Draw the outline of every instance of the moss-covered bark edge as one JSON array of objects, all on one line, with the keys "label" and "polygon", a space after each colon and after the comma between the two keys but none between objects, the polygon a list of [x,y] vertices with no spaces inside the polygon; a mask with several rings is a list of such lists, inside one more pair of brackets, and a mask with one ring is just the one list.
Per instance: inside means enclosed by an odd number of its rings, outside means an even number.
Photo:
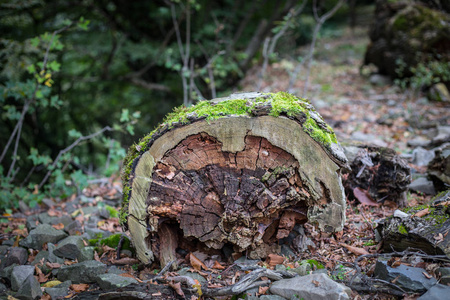
[{"label": "moss-covered bark edge", "polygon": [[123,193],[123,198],[122,207],[120,211],[120,222],[122,226],[127,227],[128,207],[128,202],[131,195],[132,183],[130,176],[140,156],[151,148],[154,141],[168,131],[172,129],[187,125],[193,122],[205,119],[208,121],[231,116],[246,116],[250,117],[260,115],[268,115],[276,117],[283,116],[293,119],[300,123],[303,129],[311,138],[325,149],[328,154],[344,165],[347,163],[346,158],[336,154],[336,148],[340,148],[337,139],[333,130],[315,110],[308,100],[298,97],[286,92],[280,92],[276,93],[261,93],[259,97],[249,99],[229,98],[200,101],[195,105],[188,107],[182,106],[174,108],[173,112],[169,113],[160,125],[129,148],[127,156],[124,158],[122,171]]}]

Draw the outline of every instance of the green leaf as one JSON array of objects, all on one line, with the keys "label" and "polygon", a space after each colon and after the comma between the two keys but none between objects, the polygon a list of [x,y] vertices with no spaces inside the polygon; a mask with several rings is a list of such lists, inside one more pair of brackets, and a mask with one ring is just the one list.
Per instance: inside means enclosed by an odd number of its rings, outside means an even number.
[{"label": "green leaf", "polygon": [[126,122],[130,121],[129,114],[129,110],[127,109],[122,109],[121,117],[120,118],[120,122]]},{"label": "green leaf", "polygon": [[126,126],[126,130],[132,135],[134,135],[134,126],[130,124]]},{"label": "green leaf", "polygon": [[42,89],[41,91],[40,89],[36,91],[35,97],[38,99],[42,99],[43,97]]},{"label": "green leaf", "polygon": [[30,44],[34,47],[38,47],[38,46],[40,42],[40,41],[39,37],[35,37],[34,39],[33,37],[30,41]]},{"label": "green leaf", "polygon": [[71,129],[68,133],[69,136],[74,138],[77,139],[83,135],[78,131],[74,129]]},{"label": "green leaf", "polygon": [[28,67],[27,69],[30,74],[37,72],[36,71],[35,67],[33,64],[29,66]]},{"label": "green leaf", "polygon": [[61,64],[56,61],[53,61],[48,64],[48,68],[56,72],[58,72],[60,69]]}]

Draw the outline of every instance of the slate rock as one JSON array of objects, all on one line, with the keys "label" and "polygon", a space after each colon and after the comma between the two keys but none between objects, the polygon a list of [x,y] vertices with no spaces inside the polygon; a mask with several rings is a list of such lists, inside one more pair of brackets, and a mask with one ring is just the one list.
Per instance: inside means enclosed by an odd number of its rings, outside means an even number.
[{"label": "slate rock", "polygon": [[55,202],[50,198],[44,198],[42,201],[43,204],[48,208],[52,208],[55,204]]},{"label": "slate rock", "polygon": [[95,253],[94,247],[88,246],[90,247],[85,247],[81,249],[80,253],[77,258],[78,260],[78,262],[80,262],[92,260],[94,259],[94,251]]},{"label": "slate rock", "polygon": [[429,289],[429,290],[416,300],[439,300],[448,299],[450,292],[450,286],[448,286],[441,284],[437,284],[433,286]]},{"label": "slate rock", "polygon": [[429,279],[422,274],[427,271],[421,268],[408,266],[401,264],[395,268],[393,268],[387,265],[388,260],[384,259],[378,259],[375,268],[374,272],[374,276],[380,279],[391,282],[392,280],[396,279],[396,284],[405,290],[419,293],[424,292],[430,288],[437,283],[436,279],[432,277]]},{"label": "slate rock", "polygon": [[10,247],[1,262],[0,267],[2,269],[6,267],[10,266],[14,264],[22,265],[26,263],[28,259],[28,254],[27,250],[21,247]]},{"label": "slate rock", "polygon": [[68,233],[70,235],[80,235],[83,231],[81,224],[78,220],[74,220],[76,221],[73,221],[66,226],[64,227],[64,231]]},{"label": "slate rock", "polygon": [[39,223],[39,219],[37,215],[30,215],[32,216],[28,216],[26,220],[26,225],[28,232],[29,232],[37,227]]},{"label": "slate rock", "polygon": [[10,282],[11,274],[13,270],[16,266],[18,266],[17,264],[13,264],[13,265],[6,267],[2,269],[1,269],[0,273],[0,277],[4,279],[9,282]]},{"label": "slate rock", "polygon": [[34,274],[35,267],[30,265],[20,265],[22,266],[17,266],[12,270],[11,275],[11,289],[14,291],[18,291],[24,282],[29,276]]},{"label": "slate rock", "polygon": [[0,283],[0,295],[1,295],[5,292],[7,291],[7,286],[1,282]]},{"label": "slate rock", "polygon": [[47,224],[41,224],[34,229],[30,231],[29,235],[24,239],[19,242],[19,245],[28,248],[36,249],[37,250],[41,250],[43,245],[46,243],[56,243],[66,237],[68,236],[64,231],[55,229],[51,225]]},{"label": "slate rock", "polygon": [[270,293],[281,296],[287,299],[291,299],[295,294],[297,298],[311,299],[317,299],[328,300],[340,299],[344,300],[349,298],[351,291],[348,287],[332,280],[326,274],[312,274],[304,276],[298,276],[293,278],[281,280],[274,282],[270,288]]},{"label": "slate rock", "polygon": [[42,224],[53,224],[53,221],[59,218],[55,216],[50,216],[47,212],[43,212],[38,215],[39,222]]},{"label": "slate rock", "polygon": [[114,265],[113,265],[108,268],[108,273],[110,274],[114,274],[119,275],[127,272]]},{"label": "slate rock", "polygon": [[20,200],[19,203],[18,202],[20,212],[25,213],[30,211],[30,209],[26,203],[22,200]]},{"label": "slate rock", "polygon": [[412,151],[412,163],[418,166],[426,166],[434,159],[435,155],[434,150],[427,150],[421,147],[418,147]]},{"label": "slate rock", "polygon": [[43,258],[44,260],[44,266],[46,261],[47,262],[48,260],[49,252],[45,250],[41,250],[35,257],[33,261],[31,263],[33,266],[40,263]]},{"label": "slate rock", "polygon": [[87,237],[89,239],[100,239],[108,237],[112,235],[112,233],[108,231],[106,231],[99,229],[95,226],[95,228],[85,228],[85,233],[83,236]]},{"label": "slate rock", "polygon": [[54,252],[56,250],[56,246],[52,243],[48,243],[47,246],[49,254],[48,257],[48,261],[52,263],[58,263],[63,264],[65,260],[55,255]]},{"label": "slate rock", "polygon": [[45,292],[50,295],[52,299],[55,299],[62,298],[68,295],[69,293],[69,288],[72,283],[70,280],[67,280],[58,285],[51,288],[45,288]]},{"label": "slate rock", "polygon": [[204,277],[197,273],[192,272],[191,273],[190,268],[184,268],[180,270],[179,269],[178,274],[181,276],[187,276],[195,280],[197,280],[201,283],[204,283],[208,281],[204,278]]},{"label": "slate rock", "polygon": [[428,195],[432,195],[436,194],[436,193],[433,182],[429,180],[425,177],[420,177],[412,181],[409,185],[409,189],[417,192],[421,192]]},{"label": "slate rock", "polygon": [[261,300],[285,300],[285,298],[277,295],[263,295],[258,298]]},{"label": "slate rock", "polygon": [[40,299],[43,295],[40,285],[36,278],[32,275],[29,275],[24,281],[20,287],[20,288],[15,296],[15,298],[23,300],[33,300]]},{"label": "slate rock", "polygon": [[60,217],[58,217],[50,222],[52,223],[50,224],[54,225],[62,223],[64,226],[65,227],[74,221],[70,215],[63,215]]},{"label": "slate rock", "polygon": [[74,259],[78,258],[81,253],[81,251],[85,246],[83,239],[81,236],[70,236],[58,242],[58,245],[54,251],[54,254],[59,257],[63,258]]},{"label": "slate rock", "polygon": [[103,291],[104,290],[110,290],[127,286],[134,283],[138,283],[138,281],[133,278],[125,277],[115,274],[105,273],[107,274],[102,274],[97,277],[97,283]]},{"label": "slate rock", "polygon": [[93,260],[85,261],[77,264],[69,265],[65,265],[60,268],[57,276],[58,280],[63,281],[70,280],[74,283],[78,284],[79,283],[95,283],[97,278],[99,274],[104,274],[106,270],[106,265],[100,262]]}]

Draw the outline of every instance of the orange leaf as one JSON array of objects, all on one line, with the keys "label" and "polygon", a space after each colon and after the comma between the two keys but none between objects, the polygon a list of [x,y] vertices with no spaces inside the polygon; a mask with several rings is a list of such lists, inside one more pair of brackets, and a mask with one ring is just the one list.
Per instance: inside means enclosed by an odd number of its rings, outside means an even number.
[{"label": "orange leaf", "polygon": [[40,299],[41,300],[51,300],[51,296],[48,294],[43,295]]},{"label": "orange leaf", "polygon": [[62,265],[58,263],[54,263],[46,262],[46,266],[52,269],[60,268],[61,266]]},{"label": "orange leaf", "polygon": [[143,282],[143,281],[139,279],[128,273],[123,273],[118,275],[124,277],[132,278],[136,280],[141,283]]},{"label": "orange leaf", "polygon": [[353,193],[354,195],[362,205],[375,206],[379,206],[380,204],[374,201],[371,198],[367,191],[362,189],[358,187],[357,187],[353,189]]},{"label": "orange leaf", "polygon": [[282,264],[284,260],[284,257],[281,256],[276,254],[269,254],[267,259],[267,263],[271,266],[275,266],[279,264]]},{"label": "orange leaf", "polygon": [[114,264],[119,265],[131,265],[138,264],[139,262],[139,260],[137,259],[126,257],[125,257],[118,260],[113,259],[110,261]]},{"label": "orange leaf", "polygon": [[178,295],[184,298],[185,298],[185,295],[182,289],[181,288],[181,283],[179,282],[175,283],[171,282],[170,281],[169,286],[173,288]]},{"label": "orange leaf", "polygon": [[258,290],[258,293],[261,295],[265,294],[269,288],[267,285],[266,287],[260,286]]},{"label": "orange leaf", "polygon": [[428,214],[429,214],[429,210],[430,209],[426,208],[424,209],[420,211],[419,211],[412,216],[418,217],[422,217]]},{"label": "orange leaf", "polygon": [[190,263],[193,268],[198,271],[199,271],[203,268],[204,270],[208,270],[208,269],[205,264],[201,261],[192,253],[190,253]]},{"label": "orange leaf", "polygon": [[359,255],[365,255],[370,253],[363,248],[360,248],[347,245],[343,243],[340,244],[340,245],[346,248],[351,252],[354,254]]},{"label": "orange leaf", "polygon": [[47,212],[49,216],[53,217],[54,216],[58,216],[58,217],[62,215],[63,214],[59,211],[54,210],[56,209],[50,208]]},{"label": "orange leaf", "polygon": [[70,287],[70,289],[77,293],[85,291],[89,288],[89,284],[85,284],[81,283],[82,284],[72,284]]},{"label": "orange leaf", "polygon": [[64,224],[63,223],[59,223],[51,226],[56,229],[61,230],[64,228]]},{"label": "orange leaf", "polygon": [[214,269],[224,270],[226,268],[223,266],[216,260],[214,263],[215,264],[211,267]]}]

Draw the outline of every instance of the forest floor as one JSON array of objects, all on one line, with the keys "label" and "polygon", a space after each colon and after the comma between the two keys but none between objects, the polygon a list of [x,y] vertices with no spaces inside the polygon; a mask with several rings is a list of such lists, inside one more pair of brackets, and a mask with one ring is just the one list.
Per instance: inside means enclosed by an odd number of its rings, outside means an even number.
[{"label": "forest floor", "polygon": [[[422,95],[411,98],[391,83],[370,82],[370,68],[360,70],[365,48],[368,42],[367,33],[362,28],[341,32],[340,37],[320,40],[315,61],[312,66],[308,98],[328,123],[334,128],[340,142],[347,143],[357,138],[362,142],[373,143],[395,149],[397,153],[409,157],[414,148],[407,145],[409,141],[415,139],[429,139],[428,132],[435,124],[450,125],[450,110],[448,104],[430,102]],[[314,244],[304,253],[290,257],[283,257],[276,263],[278,256],[274,255],[272,261],[258,261],[257,266],[272,269],[281,269],[276,265],[282,265],[284,270],[297,268],[305,260],[316,261],[311,265],[312,269],[323,266],[335,281],[345,281],[348,271],[343,271],[345,267],[359,266],[359,272],[369,275],[373,273],[380,247],[376,241],[375,232],[377,221],[393,214],[397,206],[364,206],[356,202],[348,202],[347,219],[343,232],[332,234],[318,231],[313,225],[305,224],[305,232]],[[120,205],[121,183],[117,177],[113,177],[91,184],[81,195],[55,201],[48,207],[43,206],[38,210],[3,216],[10,223],[0,223],[3,242],[9,241],[15,246],[30,233],[23,225],[30,216],[45,213],[56,219],[66,215],[79,222],[81,233],[85,230],[95,214],[100,215],[95,221],[94,227],[102,232],[119,233],[123,232],[114,213],[102,217],[98,210],[100,202],[106,203],[117,209]],[[161,271],[158,266],[139,266],[138,261],[124,252],[117,257],[118,247],[96,245],[95,259],[110,266],[119,266],[123,276],[147,283],[147,293],[155,299],[166,299],[170,297],[179,297],[182,292],[196,300],[195,294],[191,294],[174,283],[164,283],[164,278],[177,276],[176,271],[156,276]],[[248,272],[237,270],[234,264],[191,253],[179,260],[179,266],[184,267],[206,280],[209,288],[219,288],[236,283]],[[286,59],[269,66],[261,91],[272,92],[286,90],[289,79],[288,70],[294,66]],[[67,299],[78,295],[79,299],[89,299],[78,294],[88,291],[94,293],[100,288],[95,283],[71,285]],[[359,293],[353,290],[351,299],[390,299],[396,296],[374,290]],[[427,204],[432,196],[408,192],[407,206]],[[254,90],[259,70],[255,68],[241,83],[242,90]],[[39,282],[43,285],[56,279],[51,272],[47,274],[38,274]],[[302,95],[303,83],[300,77],[294,88],[294,94]],[[432,267],[437,268],[430,260],[420,265],[433,276]],[[425,173],[427,168],[410,164],[416,174]],[[28,258],[29,263],[34,260],[40,251],[32,250]],[[60,230],[64,228],[63,223],[55,223],[53,227]],[[257,294],[263,295],[268,290],[259,288]],[[77,210],[69,212],[68,207],[75,204]],[[416,299],[419,295],[408,295],[406,299]],[[94,208],[88,213],[81,209],[87,207]],[[73,260],[66,260],[63,264],[74,264]],[[56,269],[62,266],[46,265]],[[172,291],[169,296],[167,289]],[[440,266],[450,266],[448,263]]]}]

